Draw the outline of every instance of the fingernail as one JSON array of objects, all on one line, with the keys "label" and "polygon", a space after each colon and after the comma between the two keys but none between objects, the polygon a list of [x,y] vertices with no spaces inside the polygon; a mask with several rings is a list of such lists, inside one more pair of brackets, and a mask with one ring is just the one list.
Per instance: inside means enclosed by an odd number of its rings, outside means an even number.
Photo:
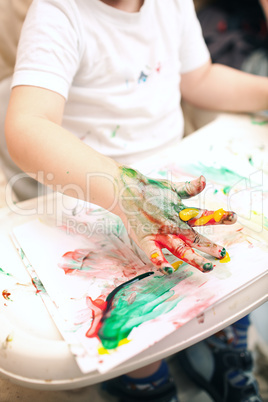
[{"label": "fingernail", "polygon": [[213,270],[213,264],[211,263],[205,263],[203,266],[203,270],[205,271],[209,271]]},{"label": "fingernail", "polygon": [[163,270],[170,275],[171,274],[175,271],[174,270],[173,268],[168,266],[169,267],[164,267]]}]

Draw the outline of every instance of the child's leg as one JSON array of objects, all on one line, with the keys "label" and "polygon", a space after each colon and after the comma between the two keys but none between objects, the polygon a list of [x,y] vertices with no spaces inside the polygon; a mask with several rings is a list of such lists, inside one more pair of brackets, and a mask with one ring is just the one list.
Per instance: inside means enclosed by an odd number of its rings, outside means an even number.
[{"label": "child's leg", "polygon": [[230,326],[201,342],[183,351],[179,355],[179,359],[182,367],[197,384],[202,388],[206,389],[209,394],[217,401],[222,402],[261,402],[257,384],[252,374],[252,368],[253,362],[251,354],[247,349],[247,342],[248,330],[250,323],[249,316],[246,316]]},{"label": "child's leg", "polygon": [[112,380],[105,383],[104,387],[109,393],[118,396],[120,402],[140,402],[144,401],[161,402],[178,402],[176,387],[172,378],[169,372],[168,366],[165,360],[162,360]]}]

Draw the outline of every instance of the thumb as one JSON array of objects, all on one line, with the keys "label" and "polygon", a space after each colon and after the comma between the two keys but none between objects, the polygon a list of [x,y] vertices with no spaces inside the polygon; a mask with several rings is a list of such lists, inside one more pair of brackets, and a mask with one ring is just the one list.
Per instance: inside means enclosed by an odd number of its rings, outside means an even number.
[{"label": "thumb", "polygon": [[205,177],[201,175],[200,177],[191,181],[187,181],[183,183],[179,183],[174,185],[174,188],[177,193],[181,199],[186,199],[196,195],[203,191],[206,185],[206,181]]}]

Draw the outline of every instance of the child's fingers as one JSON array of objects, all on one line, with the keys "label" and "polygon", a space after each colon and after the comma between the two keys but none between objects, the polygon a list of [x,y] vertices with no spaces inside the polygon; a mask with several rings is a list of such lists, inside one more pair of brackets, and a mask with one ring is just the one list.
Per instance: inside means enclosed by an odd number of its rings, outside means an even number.
[{"label": "child's fingers", "polygon": [[164,235],[157,235],[157,241],[159,245],[169,249],[172,248],[172,244],[176,238],[180,239],[186,245],[190,248],[193,248],[203,252],[216,258],[221,259],[225,257],[226,253],[225,248],[213,242],[204,236],[198,233],[191,228],[188,229],[176,234]]},{"label": "child's fingers", "polygon": [[206,185],[206,181],[203,175],[198,178],[188,182],[175,184],[174,187],[175,191],[176,191],[180,198],[185,199],[189,198],[198,194],[204,189]]},{"label": "child's fingers", "polygon": [[235,223],[237,219],[237,215],[232,211],[227,211],[220,209],[216,211],[212,211],[204,210],[196,208],[186,208],[181,210],[179,214],[180,219],[188,223],[191,227],[211,225],[227,224],[231,224]]},{"label": "child's fingers", "polygon": [[172,254],[203,272],[207,272],[213,270],[213,264],[208,260],[203,257],[197,253],[181,239],[178,236],[170,235],[165,236],[163,235],[160,241],[161,246],[167,248]]},{"label": "child's fingers", "polygon": [[159,271],[166,275],[170,274],[174,272],[174,268],[172,266],[166,259],[164,256],[160,246],[153,240],[148,240],[146,239],[140,244],[143,250],[149,258]]}]

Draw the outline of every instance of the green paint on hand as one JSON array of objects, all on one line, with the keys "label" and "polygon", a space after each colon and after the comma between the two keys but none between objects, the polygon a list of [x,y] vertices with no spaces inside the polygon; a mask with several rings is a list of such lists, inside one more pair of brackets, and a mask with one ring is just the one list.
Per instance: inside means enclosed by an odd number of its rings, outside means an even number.
[{"label": "green paint on hand", "polygon": [[121,169],[122,173],[131,178],[136,178],[138,176],[138,172],[135,170],[134,169],[123,166],[121,166]]},{"label": "green paint on hand", "polygon": [[226,253],[226,249],[224,248],[222,248],[220,255],[221,253],[221,257],[225,257]]},{"label": "green paint on hand", "polygon": [[148,178],[147,177],[147,182],[148,184],[157,186],[158,188],[165,189],[169,189],[170,187],[166,181],[156,180]]},{"label": "green paint on hand", "polygon": [[205,271],[209,271],[213,270],[213,266],[212,263],[205,263],[203,266],[203,270]]},{"label": "green paint on hand", "polygon": [[170,267],[166,267],[165,266],[164,271],[170,275],[174,272],[174,269]]}]

